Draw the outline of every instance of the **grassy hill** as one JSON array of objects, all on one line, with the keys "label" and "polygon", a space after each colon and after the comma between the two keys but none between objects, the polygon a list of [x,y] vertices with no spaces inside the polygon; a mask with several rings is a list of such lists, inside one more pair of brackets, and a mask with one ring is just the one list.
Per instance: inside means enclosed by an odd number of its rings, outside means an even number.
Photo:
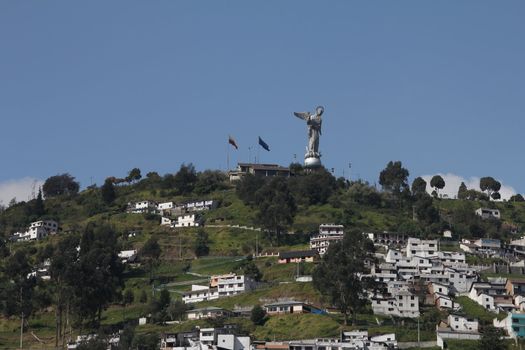
[{"label": "grassy hill", "polygon": [[[262,226],[258,216],[259,204],[248,203],[235,187],[226,181],[219,184],[209,191],[194,191],[181,195],[177,187],[149,178],[132,184],[116,186],[116,200],[108,205],[102,200],[100,188],[90,188],[72,196],[51,197],[45,200],[45,214],[38,216],[32,212],[33,201],[18,203],[0,213],[0,237],[6,238],[14,232],[25,229],[30,222],[39,219],[53,219],[59,221],[61,233],[36,242],[4,243],[4,258],[19,250],[26,250],[32,263],[37,263],[39,254],[49,245],[55,245],[67,235],[79,235],[90,222],[107,223],[117,232],[119,249],[140,249],[152,237],[157,238],[162,254],[150,273],[145,266],[125,267],[123,290],[131,290],[135,300],[124,308],[117,299],[102,314],[102,326],[117,326],[148,314],[151,300],[157,298],[162,289],[168,290],[173,300],[179,299],[182,292],[189,289],[191,285],[205,282],[209,275],[239,271],[247,256],[255,253],[256,241],[258,252],[274,252],[290,250],[307,249],[310,234],[317,231],[320,223],[343,223],[347,230],[374,231],[401,231],[423,237],[439,237],[444,229],[452,229],[455,238],[493,237],[508,240],[514,237],[502,224],[525,226],[525,203],[490,202],[443,199],[430,201],[439,214],[434,223],[421,219],[414,221],[414,209],[418,204],[414,198],[402,201],[363,183],[326,182],[330,193],[322,199],[313,200],[304,196],[304,184],[290,178],[290,187],[297,208],[292,223],[278,240],[270,234],[252,229]],[[398,320],[374,316],[368,311],[358,316],[358,325],[344,327],[340,315],[286,315],[270,318],[264,326],[254,326],[247,318],[229,319],[257,339],[289,339],[336,336],[342,329],[365,328],[372,334],[395,332],[401,342],[417,340],[417,325],[411,320],[405,320],[401,326]],[[236,296],[198,304],[194,307],[215,306],[231,309],[237,306],[250,306],[281,298],[297,299],[328,308],[328,303],[310,283],[296,283],[297,265],[280,265],[275,258],[260,258],[253,260],[263,276],[264,286],[255,291]],[[212,199],[220,203],[217,208],[203,213],[206,225],[201,228],[172,229],[160,226],[160,216],[150,214],[131,214],[124,212],[128,203],[147,199],[159,202]],[[47,306],[37,310],[30,318],[24,340],[28,348],[40,348],[41,344],[32,336],[31,331],[48,345],[53,344],[55,316],[52,297]],[[19,317],[0,317],[0,347],[15,347],[18,341]],[[197,325],[214,325],[211,321],[188,322],[175,325],[150,325],[136,328],[137,333],[142,334],[188,330]],[[502,222],[482,221],[472,213],[481,206],[501,209]],[[204,257],[196,257],[194,250],[197,234],[203,229],[208,236],[209,255]],[[465,300],[457,299],[471,315],[488,321],[491,316],[483,313]],[[441,246],[451,250],[459,250],[457,243],[445,241]],[[310,274],[314,264],[305,264],[300,267],[302,274]],[[423,330],[421,339],[433,339],[433,331]],[[139,302],[139,296],[146,291],[148,303]],[[73,328],[73,335],[81,330]]]}]

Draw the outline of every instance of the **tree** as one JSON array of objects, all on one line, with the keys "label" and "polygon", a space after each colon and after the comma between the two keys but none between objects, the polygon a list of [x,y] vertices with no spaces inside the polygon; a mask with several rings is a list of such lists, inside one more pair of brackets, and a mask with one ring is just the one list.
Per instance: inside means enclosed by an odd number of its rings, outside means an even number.
[{"label": "tree", "polygon": [[182,164],[179,170],[175,175],[173,181],[176,188],[179,194],[184,195],[190,194],[193,190],[197,181],[197,175],[194,167],[191,163],[187,165]]},{"label": "tree", "polygon": [[503,350],[508,348],[506,343],[503,340],[503,330],[492,326],[487,326],[482,330],[481,334],[481,338],[478,344],[478,349],[483,350]]},{"label": "tree", "polygon": [[458,190],[457,198],[462,200],[467,199],[468,194],[467,192],[468,190],[464,182],[461,182],[461,183]]},{"label": "tree", "polygon": [[288,187],[287,180],[282,177],[274,177],[256,192],[256,200],[259,210],[256,217],[257,222],[270,232],[274,234],[278,242],[281,235],[292,223],[297,209],[294,198]]},{"label": "tree", "polygon": [[210,170],[206,170],[198,175],[198,178],[194,190],[198,194],[207,194],[212,192],[218,190],[226,188],[225,184],[228,178],[224,173],[220,171]]},{"label": "tree", "polygon": [[181,321],[183,320],[187,310],[188,310],[188,306],[184,302],[180,300],[176,300],[176,301],[170,304],[167,310],[168,317],[172,320],[177,320]]},{"label": "tree", "polygon": [[158,347],[159,339],[157,334],[136,334],[133,340],[132,344],[131,349],[144,350],[154,350],[158,349]]},{"label": "tree", "polygon": [[516,194],[516,195],[511,196],[509,200],[509,201],[514,202],[523,202],[525,201],[524,197],[520,194]]},{"label": "tree", "polygon": [[309,205],[326,204],[328,200],[336,188],[336,180],[332,174],[325,169],[322,168],[314,172],[292,177],[289,181],[289,186],[294,195],[297,200]]},{"label": "tree", "polygon": [[107,204],[111,204],[116,198],[116,193],[115,188],[113,182],[109,177],[105,181],[103,186],[101,186],[101,193],[103,201]]},{"label": "tree", "polygon": [[140,259],[146,262],[150,275],[150,284],[152,280],[152,276],[153,266],[157,263],[161,253],[161,248],[159,244],[157,239],[153,237],[149,238],[140,250],[139,255]]},{"label": "tree", "polygon": [[123,278],[122,274],[124,269],[118,254],[120,250],[118,243],[116,234],[112,227],[104,223],[95,223],[88,224],[83,233],[80,242],[80,248],[77,266],[77,279],[74,286],[75,300],[76,301],[74,306],[81,323],[85,320],[91,325],[99,327],[103,309],[104,311],[111,302],[118,300],[123,282]]},{"label": "tree", "polygon": [[368,272],[365,266],[365,261],[373,259],[374,248],[373,243],[359,231],[350,231],[344,235],[343,240],[330,245],[327,251],[320,262],[313,271],[313,283],[315,288],[330,299],[333,305],[337,307],[344,316],[346,326],[348,323],[348,315],[352,314],[353,324],[357,321],[357,313],[362,310],[368,299],[367,290],[375,287],[374,282],[367,278],[360,276]]},{"label": "tree", "polygon": [[16,315],[20,316],[20,320],[21,333],[23,332],[28,319],[33,312],[33,305],[32,300],[36,283],[36,278],[29,275],[33,268],[29,263],[29,258],[27,250],[17,250],[14,254],[9,257],[5,263],[3,271],[7,280],[6,283],[0,286],[0,297],[3,314],[7,316]]},{"label": "tree", "polygon": [[418,196],[426,195],[426,189],[427,183],[422,177],[418,177],[413,181],[411,189],[412,190],[412,194],[417,197]]},{"label": "tree", "polygon": [[385,169],[381,171],[379,178],[379,182],[383,188],[385,190],[393,193],[394,195],[399,197],[401,193],[409,187],[407,181],[409,175],[409,171],[402,167],[401,161],[390,161],[387,165]]},{"label": "tree", "polygon": [[148,301],[148,297],[146,291],[144,290],[142,290],[139,297],[139,302],[144,304],[145,303]]},{"label": "tree", "polygon": [[47,179],[44,184],[42,188],[43,193],[46,198],[49,198],[62,195],[74,195],[78,193],[80,185],[76,182],[74,177],[67,173],[64,174],[52,176]]},{"label": "tree", "polygon": [[445,182],[443,178],[439,175],[436,175],[432,177],[430,182],[430,186],[434,188],[436,192],[437,198],[439,194],[439,190],[443,189],[445,186]]},{"label": "tree", "polygon": [[493,178],[494,177],[482,177],[480,180],[480,187],[481,191],[486,192],[487,195],[489,199],[492,198],[492,194],[499,191],[501,187],[501,183]]},{"label": "tree", "polygon": [[246,174],[237,182],[236,187],[236,192],[239,198],[243,201],[245,205],[255,206],[256,202],[256,193],[259,189],[263,187],[267,180],[267,178],[261,176],[257,176],[250,174]]},{"label": "tree", "polygon": [[499,192],[494,192],[491,194],[491,198],[494,200],[498,200],[501,199],[501,196]]},{"label": "tree", "polygon": [[351,200],[356,203],[371,206],[377,208],[381,206],[382,202],[381,196],[378,192],[375,187],[371,186],[366,182],[358,181],[353,181],[348,189],[347,193]]},{"label": "tree", "polygon": [[131,289],[127,289],[124,291],[123,298],[123,304],[126,305],[132,304],[134,300],[134,295],[132,290]]},{"label": "tree", "polygon": [[64,313],[69,314],[71,308],[74,295],[73,291],[77,280],[78,261],[79,255],[77,248],[80,242],[78,236],[74,235],[68,235],[59,241],[55,247],[51,260],[51,264],[49,269],[51,280],[54,286],[55,291],[54,295],[55,313],[55,347],[58,347],[59,340],[62,339],[66,329],[66,324],[63,320]]},{"label": "tree", "polygon": [[197,257],[205,256],[209,254],[209,241],[208,234],[202,229],[200,229],[197,233],[197,235],[194,248],[194,252]]},{"label": "tree", "polygon": [[160,293],[159,299],[159,303],[160,309],[165,309],[171,302],[171,297],[169,291],[166,289],[162,289]]},{"label": "tree", "polygon": [[39,217],[45,214],[45,210],[44,203],[42,196],[42,191],[40,188],[37,196],[33,204],[32,212],[35,216]]},{"label": "tree", "polygon": [[418,220],[422,221],[423,223],[430,224],[434,223],[439,222],[439,212],[433,205],[433,200],[429,197],[421,197],[415,204],[415,212],[417,216]]},{"label": "tree", "polygon": [[240,267],[242,270],[244,275],[256,281],[260,281],[262,277],[262,273],[254,262],[252,257],[250,256],[244,261],[243,261]]},{"label": "tree", "polygon": [[266,313],[264,309],[259,305],[255,305],[252,310],[250,318],[253,324],[261,326],[265,324],[266,318]]},{"label": "tree", "polygon": [[130,170],[127,177],[126,176],[126,181],[129,183],[140,180],[142,177],[141,172],[139,168],[134,168]]}]

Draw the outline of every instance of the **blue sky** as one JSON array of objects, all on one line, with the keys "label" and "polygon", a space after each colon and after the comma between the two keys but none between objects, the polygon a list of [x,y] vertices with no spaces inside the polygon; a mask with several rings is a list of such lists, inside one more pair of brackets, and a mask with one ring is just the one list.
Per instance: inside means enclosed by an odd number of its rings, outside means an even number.
[{"label": "blue sky", "polygon": [[292,115],[292,111],[309,110],[320,104],[326,108],[320,147],[324,164],[338,175],[352,163],[351,176],[375,182],[388,160],[402,160],[412,177],[442,173],[468,178],[492,175],[518,192],[525,192],[522,158],[525,102],[525,3],[518,1],[261,1],[257,2],[237,1],[125,1],[60,1],[0,1],[0,145],[3,151],[0,184],[25,178],[44,179],[57,173],[70,172],[85,186],[92,180],[100,184],[106,176],[122,176],[134,166],[146,171],[175,172],[183,162],[193,162],[199,170],[226,167],[227,135],[234,135],[241,149],[230,153],[231,163],[249,160],[249,146],[255,147],[259,135],[270,145],[271,152],[260,151],[261,161],[288,164],[295,153],[301,161],[306,143],[306,126]]}]

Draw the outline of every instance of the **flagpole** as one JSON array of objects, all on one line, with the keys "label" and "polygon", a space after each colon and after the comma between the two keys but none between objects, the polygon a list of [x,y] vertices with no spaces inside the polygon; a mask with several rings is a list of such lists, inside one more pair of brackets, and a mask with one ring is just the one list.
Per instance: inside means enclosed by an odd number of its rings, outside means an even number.
[{"label": "flagpole", "polygon": [[229,160],[230,156],[229,155],[230,151],[230,147],[229,144],[226,145],[227,149],[227,172],[229,172],[230,168]]},{"label": "flagpole", "polygon": [[257,142],[258,146],[257,151],[257,162],[255,163],[260,163],[260,152],[261,144],[260,146],[259,142]]}]

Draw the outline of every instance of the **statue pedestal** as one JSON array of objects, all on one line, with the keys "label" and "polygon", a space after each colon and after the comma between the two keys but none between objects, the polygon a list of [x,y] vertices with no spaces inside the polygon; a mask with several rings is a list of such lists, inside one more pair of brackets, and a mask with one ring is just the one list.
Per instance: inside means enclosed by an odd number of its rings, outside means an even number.
[{"label": "statue pedestal", "polygon": [[313,169],[321,167],[321,161],[319,157],[317,156],[306,155],[304,161],[304,167],[308,169]]}]

